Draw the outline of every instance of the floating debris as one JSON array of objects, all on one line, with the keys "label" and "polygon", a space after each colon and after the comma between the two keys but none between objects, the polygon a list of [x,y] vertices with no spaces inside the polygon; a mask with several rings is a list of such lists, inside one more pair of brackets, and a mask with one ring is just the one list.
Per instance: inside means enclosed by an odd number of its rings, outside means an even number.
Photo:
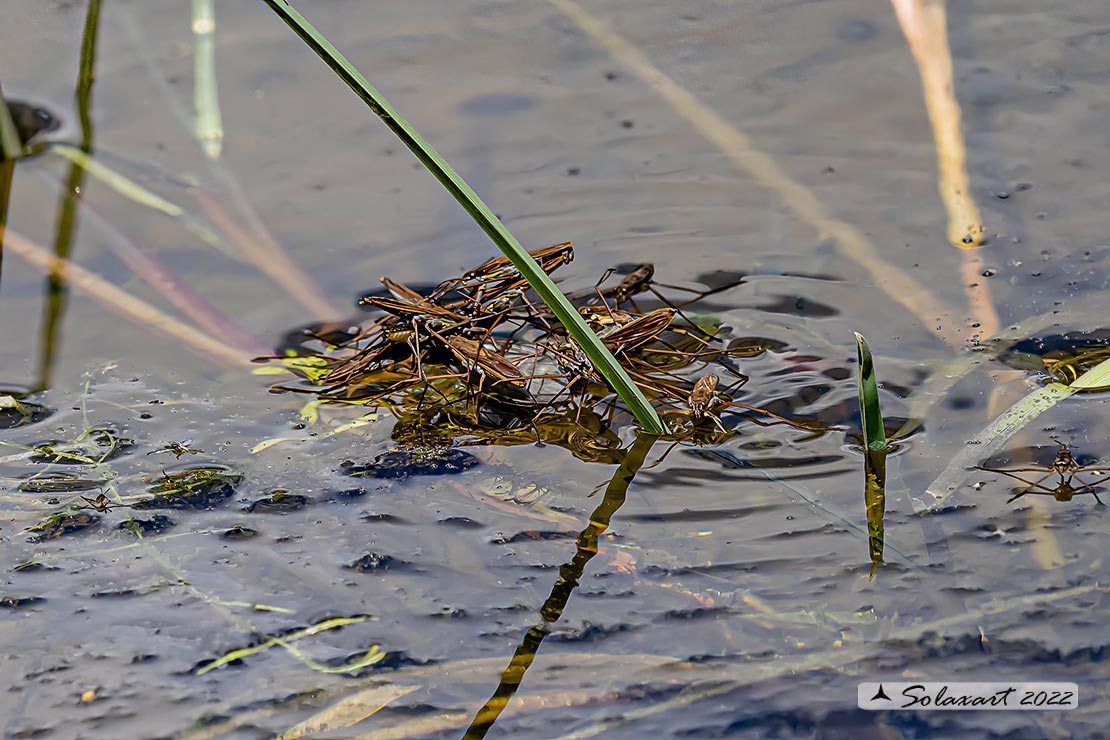
[{"label": "floating debris", "polygon": [[17,487],[21,492],[38,493],[61,493],[85,491],[96,489],[108,483],[107,479],[95,478],[84,478],[76,474],[65,472],[52,472],[35,474],[23,479]]},{"label": "floating debris", "polygon": [[58,512],[28,530],[32,535],[28,540],[32,542],[41,542],[81,532],[97,525],[102,517],[85,512],[70,513],[66,512]]},{"label": "floating debris", "polygon": [[173,473],[164,472],[161,477],[153,480],[154,485],[147,491],[153,496],[132,504],[132,508],[141,510],[160,509],[190,509],[199,510],[210,509],[223,500],[233,495],[236,487],[242,482],[243,476],[234,472],[225,465],[211,465],[190,467]]},{"label": "floating debris", "polygon": [[52,411],[41,405],[25,400],[23,395],[8,391],[0,395],[0,429],[10,429],[15,427],[40,421],[51,415]]},{"label": "floating debris", "polygon": [[84,431],[77,439],[70,442],[58,440],[45,440],[32,445],[34,451],[29,460],[34,463],[60,465],[93,465],[109,461],[128,451],[133,445],[132,440],[121,438],[116,430],[108,428],[92,428]]},{"label": "floating debris", "polygon": [[382,479],[404,479],[412,476],[453,474],[462,472],[477,465],[479,461],[474,455],[456,448],[414,445],[395,448],[379,456],[369,465],[359,465],[348,462],[340,466],[342,474],[354,477],[372,477]]},{"label": "floating debris", "polygon": [[409,565],[407,562],[399,560],[388,555],[371,552],[363,555],[352,563],[343,567],[361,573],[379,572],[391,570],[405,569]]},{"label": "floating debris", "polygon": [[43,603],[47,600],[39,596],[27,595],[20,595],[16,596],[10,595],[5,596],[0,596],[0,609],[21,610]]},{"label": "floating debris", "polygon": [[[14,100],[7,100],[7,107],[19,139],[24,148],[23,156],[28,156],[40,152],[45,146],[42,140],[46,134],[59,128],[61,121],[44,107],[31,103]],[[0,163],[5,160],[4,152],[0,149]]]},{"label": "floating debris", "polygon": [[282,491],[276,491],[270,496],[253,502],[244,510],[250,513],[282,514],[290,512],[302,510],[312,503],[312,499],[304,495],[292,494]]},{"label": "floating debris", "polygon": [[249,528],[237,525],[219,535],[221,538],[230,541],[245,541],[253,538],[258,534],[256,530]]},{"label": "floating debris", "polygon": [[132,518],[120,523],[116,529],[128,531],[137,536],[148,536],[160,534],[177,525],[176,522],[166,515],[160,514],[156,514],[148,519]]},{"label": "floating debris", "polygon": [[[1059,383],[1070,385],[1087,371],[1095,367],[1110,357],[1110,329],[1102,329],[1094,331],[1063,334],[1034,338],[1018,342],[997,357],[1000,362],[1022,369],[1043,372]],[[1082,389],[1087,392],[1101,392],[1109,389],[1102,387]]]}]

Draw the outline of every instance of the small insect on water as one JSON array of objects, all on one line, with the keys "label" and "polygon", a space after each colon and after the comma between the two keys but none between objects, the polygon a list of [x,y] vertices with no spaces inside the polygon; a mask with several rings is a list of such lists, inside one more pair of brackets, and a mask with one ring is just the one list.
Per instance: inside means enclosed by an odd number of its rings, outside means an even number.
[{"label": "small insect on water", "polygon": [[719,380],[718,375],[708,374],[697,379],[686,398],[687,413],[693,426],[697,426],[702,420],[707,418],[712,420],[717,429],[726,434],[731,432],[711,408],[718,403],[717,391]]},{"label": "small insect on water", "polygon": [[172,453],[178,458],[186,454],[201,454],[203,450],[193,449],[189,447],[193,440],[187,440],[181,443],[173,442],[159,449],[147,453],[148,455]]},{"label": "small insect on water", "polygon": [[[1099,482],[1090,482],[1079,477],[1080,474],[1101,475],[1110,469],[1106,467],[1095,467],[1080,465],[1066,444],[1062,444],[1050,466],[1031,465],[1022,468],[1004,469],[976,466],[978,470],[1006,475],[1029,486],[1006,501],[1010,503],[1028,494],[1034,494],[1051,496],[1061,502],[1068,502],[1077,495],[1091,494],[1101,506],[1102,502],[1098,495]],[[1028,480],[1017,473],[1044,473],[1038,479]],[[1057,476],[1056,486],[1051,487],[1044,484],[1053,475]]]},{"label": "small insect on water", "polygon": [[705,416],[714,399],[714,395],[719,382],[718,375],[704,375],[696,381],[688,397],[688,406],[693,419],[698,420]]},{"label": "small insect on water", "polygon": [[79,509],[90,509],[102,513],[106,513],[110,511],[114,508],[122,507],[126,505],[113,502],[108,499],[105,494],[101,493],[94,500],[85,496],[80,496],[87,504],[76,507]]}]

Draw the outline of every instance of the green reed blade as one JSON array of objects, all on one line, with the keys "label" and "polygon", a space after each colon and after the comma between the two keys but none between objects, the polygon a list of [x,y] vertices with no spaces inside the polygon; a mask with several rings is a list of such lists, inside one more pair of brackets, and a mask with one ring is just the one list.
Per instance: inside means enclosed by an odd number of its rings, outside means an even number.
[{"label": "green reed blade", "polygon": [[874,451],[881,451],[887,449],[887,444],[879,398],[873,360],[868,344],[862,335],[855,333],[859,363],[859,398],[863,433],[866,449]]},{"label": "green reed blade", "polygon": [[363,101],[394,133],[462,206],[518,270],[583,350],[597,369],[625,403],[646,432],[653,434],[664,434],[665,427],[653,408],[617,361],[566,298],[489,208],[469,186],[428,143],[424,141],[332,44],[284,0],[264,0],[301,38]]},{"label": "green reed blade", "polygon": [[888,449],[879,398],[873,359],[869,346],[862,335],[856,332],[859,378],[858,390],[863,436],[865,442],[864,465],[865,486],[864,491],[866,517],[868,529],[869,554],[872,564],[869,576],[873,579],[878,565],[882,564],[885,541],[885,531],[886,473],[885,462]]}]

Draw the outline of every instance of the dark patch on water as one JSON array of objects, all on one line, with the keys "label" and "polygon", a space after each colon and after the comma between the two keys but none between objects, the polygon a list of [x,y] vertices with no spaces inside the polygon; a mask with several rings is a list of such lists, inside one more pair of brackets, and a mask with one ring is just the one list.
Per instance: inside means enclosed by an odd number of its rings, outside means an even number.
[{"label": "dark patch on water", "polygon": [[688,522],[725,520],[741,518],[752,514],[761,507],[754,507],[730,509],[699,509],[695,510],[687,509],[679,511],[663,511],[641,514],[622,514],[621,521],[656,522],[664,523],[671,522]]},{"label": "dark patch on water", "polygon": [[[347,674],[357,678],[363,678],[381,671],[393,671],[407,668],[433,665],[438,661],[432,660],[424,660],[413,657],[403,650],[391,650],[386,652],[385,657],[381,660],[354,673]],[[330,659],[324,662],[327,666],[335,668],[354,663],[364,657],[364,653],[355,653],[342,657]]]},{"label": "dark patch on water", "polygon": [[460,112],[474,116],[491,116],[511,114],[529,110],[535,106],[536,100],[533,96],[516,93],[499,93],[488,93],[474,96],[462,102],[459,107]]},{"label": "dark patch on water", "polygon": [[727,614],[730,610],[720,607],[696,607],[688,609],[671,610],[664,612],[661,616],[662,621],[689,621],[710,618],[715,618],[723,614]]},{"label": "dark patch on water", "polygon": [[243,510],[251,513],[274,514],[282,514],[302,510],[312,503],[312,499],[303,495],[275,492],[271,496],[254,501]]},{"label": "dark patch on water", "polygon": [[220,538],[230,541],[244,541],[252,539],[257,536],[258,532],[253,529],[237,525],[221,533]]},{"label": "dark patch on water", "polygon": [[157,514],[148,519],[132,518],[117,525],[117,529],[128,531],[137,535],[147,536],[160,534],[177,525],[176,522],[166,515],[161,514]]},{"label": "dark patch on water", "polygon": [[768,351],[780,352],[788,348],[787,343],[764,337],[745,337],[730,340],[727,346],[727,351],[730,357],[737,358],[754,358]]},{"label": "dark patch on water", "polygon": [[[7,100],[7,107],[20,141],[25,147],[30,146],[34,149],[36,144],[40,144],[44,135],[59,128],[62,122],[49,110],[41,105],[15,100]],[[0,150],[0,161],[4,160],[4,154]]]},{"label": "dark patch on water", "polygon": [[118,598],[127,598],[135,596],[142,596],[141,592],[130,588],[124,588],[120,589],[113,589],[97,591],[90,594],[91,598],[103,599]]},{"label": "dark patch on water", "polygon": [[404,479],[412,476],[445,475],[460,473],[477,465],[479,461],[475,456],[463,450],[455,448],[411,448],[407,447],[390,451],[378,456],[372,463],[361,465],[348,461],[340,465],[340,472],[351,477],[363,476],[384,479]]},{"label": "dark patch on water", "polygon": [[514,543],[536,541],[548,541],[574,539],[578,534],[577,532],[557,531],[547,531],[530,530],[520,532],[508,537],[499,537],[491,540],[491,544],[500,545]]},{"label": "dark patch on water", "polygon": [[87,512],[79,512],[75,513],[61,513],[54,515],[35,527],[33,535],[27,539],[36,543],[82,532],[99,524],[101,517]]},{"label": "dark patch on water", "polygon": [[456,529],[467,530],[480,529],[485,526],[481,523],[467,517],[449,517],[439,520],[437,523],[444,526]]},{"label": "dark patch on water", "polygon": [[211,509],[234,494],[236,487],[243,481],[243,476],[222,465],[209,465],[189,467],[172,473],[168,472],[152,481],[156,484],[147,490],[154,496],[132,504],[132,508],[140,510],[160,509],[205,510]]},{"label": "dark patch on water", "polygon": [[30,608],[47,600],[42,597],[31,595],[6,595],[0,597],[0,609],[19,610]]},{"label": "dark patch on water", "polygon": [[34,493],[56,493],[75,492],[93,490],[105,485],[108,481],[104,479],[93,479],[83,478],[73,473],[57,472],[53,473],[35,474],[23,479],[17,487],[19,491]]},{"label": "dark patch on water", "polygon": [[61,465],[85,465],[110,461],[131,450],[134,445],[133,441],[119,436],[116,430],[104,428],[89,430],[81,435],[80,439],[74,442],[68,442],[60,440],[46,440],[31,445],[36,451],[28,458],[32,463]]},{"label": "dark patch on water", "polygon": [[48,566],[45,564],[34,560],[24,562],[10,569],[12,573],[29,573],[55,571],[60,570],[58,566]]},{"label": "dark patch on water", "polygon": [[290,352],[296,355],[310,354],[316,350],[310,349],[310,345],[322,343],[338,346],[354,340],[358,333],[358,326],[347,322],[314,322],[285,333],[275,347],[275,355],[284,356]]},{"label": "dark patch on water", "polygon": [[838,27],[836,34],[838,38],[842,40],[856,43],[871,40],[878,36],[879,32],[878,26],[871,21],[863,19],[852,19],[841,23]]},{"label": "dark patch on water", "polygon": [[839,315],[840,311],[834,307],[802,296],[776,295],[774,301],[754,308],[756,310],[770,313],[792,315],[813,318],[826,318]]},{"label": "dark patch on water", "polygon": [[385,554],[371,552],[365,554],[353,562],[343,567],[361,573],[376,573],[388,571],[408,570],[412,564]]},{"label": "dark patch on water", "polygon": [[470,616],[465,609],[456,607],[443,607],[441,611],[428,615],[429,619],[440,620],[459,620],[466,619]]},{"label": "dark patch on water", "polygon": [[563,627],[551,633],[547,639],[548,642],[574,643],[589,643],[598,642],[610,637],[639,630],[639,626],[623,623],[608,625],[601,625],[593,624],[587,621],[582,623],[578,628]]},{"label": "dark patch on water", "polygon": [[47,418],[52,415],[53,411],[39,404],[23,399],[23,394],[8,388],[0,388],[0,429],[11,429],[20,426],[34,424]]},{"label": "dark patch on water", "polygon": [[363,521],[370,522],[376,522],[396,524],[409,524],[409,522],[399,517],[387,513],[369,512],[365,512],[360,517]]},{"label": "dark patch on water", "polygon": [[818,455],[794,458],[762,457],[747,458],[741,457],[729,449],[688,449],[682,451],[685,455],[718,463],[726,469],[764,469],[795,468],[809,466],[823,465],[842,462],[843,458],[839,456],[827,455]]},{"label": "dark patch on water", "polygon": [[330,500],[349,501],[353,499],[364,497],[370,493],[366,488],[350,488],[334,491],[326,495],[326,498]]}]

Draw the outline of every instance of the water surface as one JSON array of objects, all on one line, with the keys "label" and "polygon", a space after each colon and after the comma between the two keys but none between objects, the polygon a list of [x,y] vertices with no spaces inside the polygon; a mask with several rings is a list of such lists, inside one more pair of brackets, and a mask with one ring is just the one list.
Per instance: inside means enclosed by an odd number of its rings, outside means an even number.
[{"label": "water surface", "polygon": [[[391,417],[324,438],[361,410],[323,409],[319,420],[301,418],[304,398],[268,394],[273,378],[210,360],[74,291],[53,304],[42,273],[7,249],[0,286],[0,380],[44,409],[1,434],[0,635],[10,690],[0,696],[5,737],[274,737],[340,698],[380,685],[404,693],[361,724],[318,737],[461,737],[498,686],[515,652],[538,651],[513,698],[488,737],[1096,737],[1106,725],[1106,512],[1088,496],[1019,498],[1005,477],[971,472],[940,513],[917,517],[913,503],[968,441],[1043,378],[996,363],[980,348],[936,186],[935,149],[916,68],[890,8],[860,0],[782,3],[588,3],[589,12],[736,128],[836,219],[855,227],[891,265],[936,295],[935,311],[913,315],[782,195],[761,185],[679,114],[631,67],[551,3],[416,1],[399,4],[324,3],[302,8],[468,180],[528,247],[574,239],[577,259],[558,273],[569,287],[587,287],[614,264],[652,261],[661,281],[695,286],[721,272],[744,273],[744,283],[703,303],[739,336],[769,338],[777,348],[744,362],[746,402],[819,419],[837,429],[821,436],[740,422],[740,435],[713,449],[681,447],[637,475],[590,558],[575,546],[617,466],[582,463],[557,446],[468,449],[475,462],[456,474],[387,479],[344,474],[390,450]],[[353,302],[385,273],[411,284],[433,283],[494,255],[480,231],[346,88],[260,3],[219,4],[216,49],[225,140],[219,168],[210,165],[191,135],[193,52],[187,11],[179,2],[105,3],[100,20],[92,110],[95,156],[214,227],[203,197],[235,208],[235,186],[330,307],[311,310],[251,265],[208,247],[179,220],[136,204],[92,177],[83,183],[71,258],[117,286],[175,313],[115,250],[123,239],[148,251],[266,347],[312,320],[362,317]],[[986,227],[982,275],[1004,327],[1046,313],[1040,335],[1104,328],[1107,255],[1105,102],[1110,91],[1110,12],[1090,0],[1044,4],[996,0],[949,7],[949,32],[973,193]],[[64,123],[49,138],[76,143],[83,137],[74,101],[85,4],[8,0],[0,33],[4,94],[48,106]],[[917,430],[889,457],[885,563],[870,577],[857,420],[853,329],[872,343],[888,417],[905,417],[960,356],[980,362],[941,391]],[[1081,708],[1068,713],[864,713],[854,707],[857,682],[882,679],[1077,681]],[[1087,393],[1062,402],[1009,440],[997,465],[1045,464],[1063,441],[1086,463],[1108,459],[1105,398]],[[51,151],[16,164],[7,219],[11,230],[52,250],[68,163]],[[80,517],[36,533],[27,528],[106,490],[138,501],[168,476],[201,466],[223,465],[234,480],[174,509],[82,509]],[[336,617],[351,622],[208,670],[212,660]],[[97,465],[38,461],[28,447],[74,445]],[[322,672],[362,658],[376,644],[386,659],[353,672]],[[507,500],[530,485],[549,489],[537,506]],[[64,473],[74,478],[45,491],[25,481]],[[199,453],[148,454],[181,442]]]}]

